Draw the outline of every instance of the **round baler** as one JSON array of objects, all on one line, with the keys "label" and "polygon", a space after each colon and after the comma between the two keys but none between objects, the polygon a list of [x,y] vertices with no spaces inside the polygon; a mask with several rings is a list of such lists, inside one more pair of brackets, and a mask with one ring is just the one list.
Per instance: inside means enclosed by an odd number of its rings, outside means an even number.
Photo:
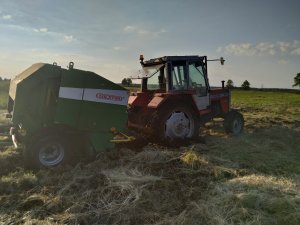
[{"label": "round baler", "polygon": [[[126,129],[127,117],[127,113],[128,91],[122,87],[92,72],[75,69],[73,67],[73,63],[70,63],[68,71],[55,64],[38,63],[33,65],[12,80],[10,85],[8,109],[12,116],[13,127],[11,129],[11,133],[15,145],[22,145],[24,150],[25,163],[32,168],[37,168],[43,166],[50,167],[65,163],[70,163],[82,158],[94,155],[114,145],[113,141],[116,130],[120,131]],[[121,136],[125,141],[130,137]]]}]

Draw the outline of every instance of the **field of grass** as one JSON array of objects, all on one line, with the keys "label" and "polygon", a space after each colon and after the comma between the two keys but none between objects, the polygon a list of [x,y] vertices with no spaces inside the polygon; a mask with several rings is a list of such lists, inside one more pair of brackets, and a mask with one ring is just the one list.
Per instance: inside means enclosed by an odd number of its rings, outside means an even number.
[{"label": "field of grass", "polygon": [[0,110],[3,109],[5,109],[7,107],[7,103],[8,95],[9,85],[10,81],[0,81]]},{"label": "field of grass", "polygon": [[232,100],[233,106],[239,107],[245,112],[256,115],[259,114],[270,117],[270,116],[276,120],[278,116],[280,120],[284,119],[290,120],[299,120],[300,116],[300,92],[289,93],[287,92],[278,92],[254,91],[250,91],[234,90],[232,93]]},{"label": "field of grass", "polygon": [[142,149],[134,150],[125,148],[112,150],[99,155],[98,159],[88,164],[80,163],[74,167],[63,166],[52,169],[43,169],[37,172],[28,171],[23,168],[21,152],[10,147],[0,150],[0,224],[123,224],[190,225],[194,224],[223,225],[245,224],[250,225],[300,225],[300,94],[294,93],[250,91],[233,90],[232,95],[232,105],[240,109],[245,118],[245,129],[243,134],[236,136],[226,134],[222,127],[222,121],[216,120],[206,124],[200,131],[206,143],[195,143],[189,146],[173,148],[149,144]]}]

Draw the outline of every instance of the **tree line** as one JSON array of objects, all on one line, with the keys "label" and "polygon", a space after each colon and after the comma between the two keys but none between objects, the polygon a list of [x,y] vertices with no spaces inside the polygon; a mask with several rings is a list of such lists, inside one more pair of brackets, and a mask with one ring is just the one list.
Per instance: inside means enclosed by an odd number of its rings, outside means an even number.
[{"label": "tree line", "polygon": [[[294,77],[294,84],[291,86],[295,87],[299,86],[300,88],[300,73],[296,73],[298,74]],[[249,90],[250,88],[250,82],[247,80],[245,80],[241,85],[240,87],[245,90]],[[121,83],[122,85],[127,86],[131,86],[132,84],[132,80],[129,78],[124,78]],[[234,83],[230,78],[228,81],[227,79],[226,86],[227,88],[231,89],[235,88]],[[2,80],[1,76],[0,78],[0,82]]]},{"label": "tree line", "polygon": [[[298,74],[294,77],[294,84],[291,86],[295,87],[299,86],[300,88],[300,73],[296,73]],[[249,81],[246,80],[242,83],[241,88],[247,90],[251,89],[250,88],[250,84]],[[231,89],[235,87],[234,84],[234,83],[230,78],[228,81],[227,79],[226,86],[227,88]]]},{"label": "tree line", "polygon": [[[249,90],[250,88],[250,82],[247,80],[246,80],[242,83],[241,88],[245,90]],[[234,83],[230,78],[228,81],[227,79],[226,86],[228,89],[232,89],[236,86],[234,86]]]},{"label": "tree line", "polygon": [[132,80],[129,78],[124,78],[121,83],[123,86],[131,86],[132,84]]}]

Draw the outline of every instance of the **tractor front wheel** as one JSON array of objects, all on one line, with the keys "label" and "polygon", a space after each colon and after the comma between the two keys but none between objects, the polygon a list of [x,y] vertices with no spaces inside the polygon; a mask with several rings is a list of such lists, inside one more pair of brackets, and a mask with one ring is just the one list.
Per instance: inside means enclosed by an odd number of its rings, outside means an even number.
[{"label": "tractor front wheel", "polygon": [[244,119],[242,114],[235,110],[231,110],[226,116],[224,120],[224,127],[226,132],[235,134],[236,135],[242,132],[243,131],[244,123]]}]

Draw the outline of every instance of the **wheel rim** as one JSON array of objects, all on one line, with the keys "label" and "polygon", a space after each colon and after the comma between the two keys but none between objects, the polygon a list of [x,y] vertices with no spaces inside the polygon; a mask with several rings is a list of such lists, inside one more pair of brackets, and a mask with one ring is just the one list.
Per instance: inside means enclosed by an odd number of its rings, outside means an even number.
[{"label": "wheel rim", "polygon": [[241,132],[242,128],[242,122],[241,118],[236,118],[233,120],[232,129],[233,134],[237,134]]},{"label": "wheel rim", "polygon": [[42,147],[41,148],[39,152],[39,160],[43,166],[53,166],[58,164],[63,160],[64,156],[64,148],[62,144],[58,143],[50,143]]},{"label": "wheel rim", "polygon": [[186,114],[184,112],[178,111],[174,111],[166,121],[165,126],[165,136],[171,139],[172,139],[181,138],[179,139],[189,138],[193,135],[194,123],[192,119]]}]

